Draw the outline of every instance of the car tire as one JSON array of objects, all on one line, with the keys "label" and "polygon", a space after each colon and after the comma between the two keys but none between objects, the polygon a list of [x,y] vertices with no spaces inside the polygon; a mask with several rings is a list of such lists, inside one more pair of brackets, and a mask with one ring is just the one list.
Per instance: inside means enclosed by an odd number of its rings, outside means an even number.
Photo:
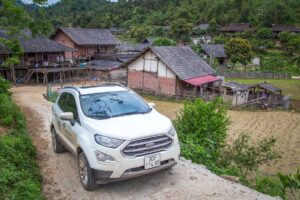
[{"label": "car tire", "polygon": [[92,169],[91,169],[88,161],[85,154],[82,152],[81,152],[78,157],[78,161],[79,175],[81,183],[86,190],[91,190],[95,189],[98,185],[95,183],[95,179],[93,175]]},{"label": "car tire", "polygon": [[53,151],[56,153],[60,153],[65,152],[65,150],[64,146],[63,146],[58,138],[56,131],[54,127],[51,128],[52,145]]}]

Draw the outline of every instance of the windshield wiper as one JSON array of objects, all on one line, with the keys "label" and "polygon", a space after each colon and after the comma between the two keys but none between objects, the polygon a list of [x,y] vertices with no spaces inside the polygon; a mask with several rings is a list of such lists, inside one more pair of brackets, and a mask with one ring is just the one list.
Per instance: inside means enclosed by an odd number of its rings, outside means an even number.
[{"label": "windshield wiper", "polygon": [[144,114],[149,113],[152,109],[147,110],[149,111],[138,111],[132,112],[122,113],[117,115],[111,116],[113,117],[117,117],[129,115],[140,114]]},{"label": "windshield wiper", "polygon": [[97,115],[88,115],[87,117],[98,119],[106,119],[111,118],[111,116]]}]

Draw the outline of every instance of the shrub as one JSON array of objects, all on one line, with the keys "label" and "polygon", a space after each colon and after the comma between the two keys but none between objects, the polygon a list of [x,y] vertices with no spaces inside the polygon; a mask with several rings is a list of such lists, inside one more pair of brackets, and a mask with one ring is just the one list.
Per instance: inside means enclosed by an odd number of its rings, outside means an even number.
[{"label": "shrub", "polygon": [[0,126],[7,126],[11,128],[10,134],[0,136],[0,199],[12,199],[16,200],[31,199],[39,200],[45,198],[42,196],[41,177],[38,166],[35,160],[36,158],[36,152],[34,146],[33,146],[29,137],[26,133],[25,124],[25,120],[20,110],[12,100],[9,94],[9,85],[4,79],[0,79],[0,120]]},{"label": "shrub", "polygon": [[269,195],[274,197],[279,196],[283,198],[284,200],[285,196],[285,195],[283,191],[282,190],[282,184],[278,177],[266,176],[257,176],[255,179],[255,185],[253,188],[258,191]]},{"label": "shrub", "polygon": [[179,138],[181,142],[181,148],[182,154],[185,158],[190,159],[194,162],[204,164],[210,167],[214,166],[214,163],[217,159],[220,153],[220,149],[224,146],[226,135],[227,127],[229,123],[227,115],[227,110],[222,99],[218,98],[211,102],[205,102],[200,99],[197,99],[193,102],[185,102],[184,107],[179,114],[174,122],[175,127],[178,133]]},{"label": "shrub", "polygon": [[43,199],[41,191],[41,177],[37,163],[35,162],[36,154],[35,150],[28,135],[21,133],[18,134],[1,136],[0,139],[0,197],[4,199],[38,199]]},{"label": "shrub", "polygon": [[273,161],[281,157],[278,152],[273,149],[276,142],[276,139],[272,137],[264,139],[256,144],[251,144],[250,140],[250,136],[244,133],[242,133],[234,142],[232,146],[227,146],[223,149],[222,154],[218,162],[220,166],[227,167],[232,165],[238,167],[242,175],[246,178],[249,171],[257,170],[259,166],[266,164],[269,165]]},{"label": "shrub", "polygon": [[272,35],[272,30],[269,28],[260,28],[259,30],[258,28],[257,35],[258,39],[269,40],[267,39],[272,39],[273,33]]},{"label": "shrub", "polygon": [[0,94],[3,93],[5,93],[10,94],[9,89],[10,89],[10,85],[9,82],[0,76]]},{"label": "shrub", "polygon": [[154,44],[154,45],[159,46],[175,46],[176,44],[176,42],[171,39],[168,38],[158,37],[156,39],[155,37]]},{"label": "shrub", "polygon": [[1,112],[0,119],[0,124],[1,126],[12,127],[16,129],[23,128],[25,127],[25,123],[24,118],[22,114],[17,106],[11,99],[7,94],[3,93],[1,94],[0,95],[0,114]]},{"label": "shrub", "polygon": [[282,191],[285,195],[289,188],[289,190],[291,193],[294,199],[300,199],[300,167],[299,170],[294,174],[284,175],[280,173],[279,172],[278,176],[282,184]]}]

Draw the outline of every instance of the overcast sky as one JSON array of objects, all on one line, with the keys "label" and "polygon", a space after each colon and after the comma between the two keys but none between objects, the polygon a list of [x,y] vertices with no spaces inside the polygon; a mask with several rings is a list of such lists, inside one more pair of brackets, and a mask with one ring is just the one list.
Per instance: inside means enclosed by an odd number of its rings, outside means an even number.
[{"label": "overcast sky", "polygon": [[[48,3],[51,4],[58,2],[60,0],[48,0]],[[32,3],[32,0],[23,0],[23,1],[28,3]]]}]

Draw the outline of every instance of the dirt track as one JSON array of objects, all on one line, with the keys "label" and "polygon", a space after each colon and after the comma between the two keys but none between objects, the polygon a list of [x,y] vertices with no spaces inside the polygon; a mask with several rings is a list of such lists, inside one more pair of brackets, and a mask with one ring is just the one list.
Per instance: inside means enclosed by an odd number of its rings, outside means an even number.
[{"label": "dirt track", "polygon": [[42,95],[45,91],[45,87],[28,87],[23,87],[13,88],[13,96],[16,102],[20,105],[26,116],[29,130],[34,143],[38,150],[38,160],[42,170],[43,178],[43,188],[45,196],[49,199],[73,199],[77,200],[90,199],[128,199],[132,200],[139,199],[171,199],[169,200],[183,199],[273,199],[241,185],[223,179],[213,174],[202,166],[194,164],[185,160],[181,160],[175,167],[170,170],[161,172],[151,175],[121,182],[104,185],[92,192],[88,192],[83,189],[79,181],[77,165],[76,161],[69,153],[57,154],[53,153],[50,143],[50,135],[49,128],[51,109],[51,104],[43,99]]}]

